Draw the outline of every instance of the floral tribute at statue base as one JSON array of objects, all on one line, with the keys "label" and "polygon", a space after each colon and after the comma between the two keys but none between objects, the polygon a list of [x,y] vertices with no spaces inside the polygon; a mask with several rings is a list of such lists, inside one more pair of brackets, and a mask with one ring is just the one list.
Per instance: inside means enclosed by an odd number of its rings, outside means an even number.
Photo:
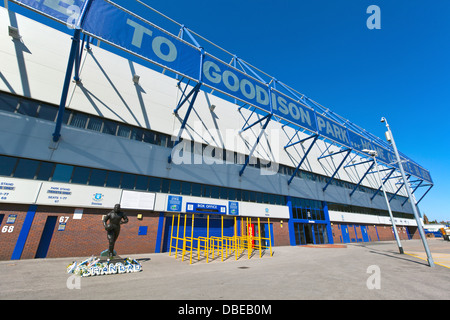
[{"label": "floral tribute at statue base", "polygon": [[67,273],[72,273],[79,276],[84,277],[96,276],[103,275],[120,274],[136,272],[142,272],[142,265],[136,260],[131,258],[121,259],[104,260],[93,256],[79,263],[75,261],[67,267]]}]

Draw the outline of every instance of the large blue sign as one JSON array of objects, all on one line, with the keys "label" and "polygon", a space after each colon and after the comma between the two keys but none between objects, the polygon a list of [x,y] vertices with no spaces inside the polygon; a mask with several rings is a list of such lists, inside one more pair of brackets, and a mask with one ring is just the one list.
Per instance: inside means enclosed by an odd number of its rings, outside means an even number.
[{"label": "large blue sign", "polygon": [[70,25],[76,25],[77,22],[80,15],[83,10],[87,0],[61,0],[57,1],[53,0],[42,0],[38,1],[34,0],[21,0],[19,1],[13,1],[23,6],[57,20],[65,24]]},{"label": "large blue sign", "polygon": [[104,40],[127,51],[134,53],[141,57],[193,79],[200,79],[200,67],[201,53],[199,49],[176,37],[171,34],[166,32],[149,22],[139,18],[122,9],[102,0],[93,0],[91,5],[82,25],[83,32],[87,33]]},{"label": "large blue sign", "polygon": [[366,138],[356,133],[349,129],[348,130],[348,135],[350,142],[350,146],[354,149],[360,151],[365,150],[363,149],[373,150],[372,142]]},{"label": "large blue sign", "polygon": [[306,129],[313,132],[317,132],[316,116],[315,111],[305,106],[299,102],[279,92],[272,88],[272,104],[273,114],[296,125]]},{"label": "large blue sign", "polygon": [[322,136],[346,146],[350,147],[350,142],[348,136],[347,129],[343,126],[332,120],[322,115],[317,114],[317,119],[318,133]]},{"label": "large blue sign", "polygon": [[[360,151],[364,149],[375,149],[378,153],[378,159],[385,164],[396,166],[392,149],[384,147],[358,134],[323,115],[319,114],[309,107],[300,102],[295,100],[272,88],[267,84],[228,64],[164,30],[144,19],[110,1],[99,0],[11,0],[17,3],[67,24],[78,25],[82,19],[81,28],[83,32],[142,58],[194,80],[255,107],[263,111],[274,115],[285,121],[338,143],[343,146]],[[404,167],[406,172],[431,182],[431,178],[429,172],[420,167],[407,158]]]}]

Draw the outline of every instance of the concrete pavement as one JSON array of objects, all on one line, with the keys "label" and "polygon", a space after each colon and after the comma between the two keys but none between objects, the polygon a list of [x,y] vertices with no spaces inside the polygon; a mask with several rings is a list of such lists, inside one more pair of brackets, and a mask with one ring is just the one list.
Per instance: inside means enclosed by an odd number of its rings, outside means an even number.
[{"label": "concrete pavement", "polygon": [[[223,262],[217,259],[209,263],[202,261],[189,265],[189,261],[182,261],[173,257],[169,257],[168,253],[131,255],[142,263],[143,272],[135,273],[99,276],[77,279],[66,273],[66,268],[73,260],[82,262],[83,258],[70,258],[0,261],[0,299],[178,299],[197,300],[212,299],[251,300],[344,299],[450,299],[450,271],[448,261],[450,254],[450,243],[440,239],[427,240],[437,266],[431,269],[420,257],[423,247],[419,240],[402,241],[406,254],[400,256],[395,241],[383,242],[348,244],[346,248],[290,247],[274,247],[274,257],[266,255],[261,258],[256,255],[249,260],[245,256],[236,261],[232,257]],[[125,253],[120,256],[128,257]]]}]

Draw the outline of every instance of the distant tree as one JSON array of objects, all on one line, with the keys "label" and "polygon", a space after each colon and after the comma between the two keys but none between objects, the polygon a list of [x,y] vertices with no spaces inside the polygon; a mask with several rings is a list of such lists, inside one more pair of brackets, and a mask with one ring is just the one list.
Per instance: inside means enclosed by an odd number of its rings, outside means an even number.
[{"label": "distant tree", "polygon": [[429,224],[430,223],[426,214],[423,215],[424,224]]}]

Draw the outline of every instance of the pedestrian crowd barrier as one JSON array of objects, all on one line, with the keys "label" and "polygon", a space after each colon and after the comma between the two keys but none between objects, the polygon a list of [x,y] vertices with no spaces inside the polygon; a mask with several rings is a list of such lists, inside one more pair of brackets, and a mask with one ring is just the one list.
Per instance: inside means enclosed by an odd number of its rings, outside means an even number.
[{"label": "pedestrian crowd barrier", "polygon": [[[253,256],[259,254],[260,259],[269,249],[269,255],[272,256],[272,243],[271,236],[270,219],[267,217],[268,233],[268,237],[262,237],[261,222],[259,216],[257,219],[257,224],[253,224],[251,218],[247,217],[234,217],[234,236],[224,236],[224,215],[221,216],[221,236],[210,236],[210,215],[207,215],[207,232],[206,236],[202,236],[194,237],[195,215],[191,214],[190,234],[187,234],[187,230],[188,214],[184,214],[183,219],[179,213],[178,215],[172,215],[172,226],[170,232],[170,240],[169,257],[174,253],[176,260],[181,254],[181,262],[188,258],[191,265],[196,258],[197,262],[204,261],[209,262],[220,258],[222,262],[234,256],[235,260],[245,256],[249,259]],[[256,235],[254,228],[257,226]],[[180,223],[184,223],[182,229]]]}]

